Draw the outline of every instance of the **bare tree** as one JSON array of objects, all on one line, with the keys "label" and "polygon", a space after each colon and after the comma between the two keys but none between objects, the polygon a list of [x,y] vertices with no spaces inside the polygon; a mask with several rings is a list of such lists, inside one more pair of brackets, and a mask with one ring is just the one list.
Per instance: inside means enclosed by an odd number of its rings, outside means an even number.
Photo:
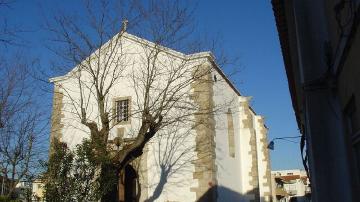
[{"label": "bare tree", "polygon": [[[113,5],[109,1],[103,0],[99,2],[85,1],[86,17],[72,16],[62,14],[55,16],[54,20],[47,23],[48,28],[54,35],[53,41],[61,45],[51,49],[69,65],[76,66],[65,77],[66,82],[54,82],[60,93],[64,97],[67,113],[71,113],[82,125],[86,126],[95,155],[99,157],[100,178],[110,171],[118,172],[135,159],[142,155],[145,144],[151,140],[158,132],[177,123],[188,124],[193,124],[193,116],[201,114],[212,114],[217,107],[213,105],[200,106],[194,101],[193,85],[207,84],[212,81],[211,73],[214,69],[205,64],[211,56],[189,55],[169,50],[166,46],[186,53],[200,50],[198,41],[194,42],[192,35],[194,31],[193,14],[193,8],[182,1],[154,0],[145,2],[137,1],[123,1],[118,5]],[[131,141],[125,141],[126,137],[117,137],[116,141],[111,139],[111,131],[115,121],[121,121],[113,109],[112,97],[117,88],[125,83],[134,91],[135,95],[132,99],[131,113],[121,118],[125,119],[132,118],[139,126],[133,130]],[[170,175],[177,170],[174,166],[179,161],[169,154],[160,158],[164,161],[163,167],[167,167],[164,174]],[[140,44],[136,48],[128,47],[125,41],[130,38]],[[174,144],[181,140],[170,135],[166,138]],[[101,185],[104,192],[104,200],[110,188],[105,185]],[[132,30],[139,38],[126,33]],[[70,69],[57,68],[64,73]],[[120,30],[120,21],[124,22]],[[142,38],[146,38],[154,42],[147,41]],[[178,133],[170,133],[177,137]],[[116,142],[117,150],[113,149]]]},{"label": "bare tree", "polygon": [[[0,16],[0,45],[8,46],[9,45],[13,46],[14,45],[18,45],[22,44],[21,39],[20,41],[19,33],[24,32],[24,30],[23,30],[17,26],[15,26],[11,23],[9,23],[9,19],[3,16]],[[16,1],[14,0],[0,0],[0,11],[3,11],[11,9],[12,4]]]},{"label": "bare tree", "polygon": [[[0,121],[1,125],[0,130],[0,163],[1,175],[7,179],[9,188],[8,192],[3,194],[10,196],[14,193],[15,187],[21,180],[33,176],[37,169],[35,165],[44,151],[40,145],[44,129],[44,124],[43,115],[35,104],[34,90],[30,80],[26,63],[22,63],[21,56],[16,55],[12,60],[1,60],[0,69],[0,77],[2,81],[0,85]],[[2,183],[2,187],[6,186]]]},{"label": "bare tree", "polygon": [[[45,150],[41,143],[43,140],[43,133],[47,122],[43,119],[44,115],[36,104],[35,87],[33,82],[29,73],[29,63],[24,60],[24,56],[8,48],[23,44],[19,35],[23,31],[19,26],[15,26],[4,14],[0,18],[0,44],[2,49],[0,57],[0,157],[0,175],[2,176],[1,187],[1,195],[8,197],[15,197],[16,185],[21,181],[28,181],[34,178],[40,171],[38,167],[38,161],[42,158]],[[0,0],[0,11],[10,10],[15,1],[11,0]]]}]

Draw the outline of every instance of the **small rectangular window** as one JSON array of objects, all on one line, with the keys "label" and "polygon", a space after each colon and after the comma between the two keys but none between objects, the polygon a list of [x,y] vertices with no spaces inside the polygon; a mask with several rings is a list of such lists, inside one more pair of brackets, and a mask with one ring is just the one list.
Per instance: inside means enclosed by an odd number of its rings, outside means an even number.
[{"label": "small rectangular window", "polygon": [[116,123],[125,122],[129,120],[129,99],[124,99],[126,100],[122,100],[116,101]]}]

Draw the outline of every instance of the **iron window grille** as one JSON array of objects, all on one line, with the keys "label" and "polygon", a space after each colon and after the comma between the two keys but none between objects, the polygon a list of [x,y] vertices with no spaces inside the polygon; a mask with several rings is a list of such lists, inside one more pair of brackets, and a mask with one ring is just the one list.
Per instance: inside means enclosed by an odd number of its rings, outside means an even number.
[{"label": "iron window grille", "polygon": [[116,101],[116,122],[124,122],[129,120],[129,101],[127,98],[126,100],[122,100]]}]

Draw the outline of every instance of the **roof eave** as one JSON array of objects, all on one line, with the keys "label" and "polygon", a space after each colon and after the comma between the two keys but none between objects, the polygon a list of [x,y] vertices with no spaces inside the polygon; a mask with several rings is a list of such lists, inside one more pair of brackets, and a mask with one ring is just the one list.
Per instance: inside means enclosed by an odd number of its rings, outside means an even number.
[{"label": "roof eave", "polygon": [[298,93],[296,89],[295,75],[293,70],[292,57],[291,59],[289,36],[288,27],[288,23],[286,17],[285,4],[285,0],[271,0],[272,4],[279,38],[285,68],[288,80],[288,84],[292,102],[292,105],[294,110],[297,123],[300,130],[302,130],[300,106],[297,99]]}]

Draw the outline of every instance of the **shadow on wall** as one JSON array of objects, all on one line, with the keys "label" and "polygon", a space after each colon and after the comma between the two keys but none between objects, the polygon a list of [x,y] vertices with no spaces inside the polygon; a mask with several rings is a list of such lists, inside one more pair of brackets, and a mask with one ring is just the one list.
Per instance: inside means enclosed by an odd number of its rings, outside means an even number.
[{"label": "shadow on wall", "polygon": [[[212,186],[203,196],[202,195],[198,201],[199,202],[211,202],[215,201],[224,202],[251,202],[266,201],[262,197],[259,201],[259,197],[255,197],[253,193],[258,193],[258,189],[255,189],[248,192],[244,195],[234,191],[226,187],[222,186]],[[154,201],[160,196],[165,185],[167,181],[166,173],[167,174],[167,170],[162,169],[161,178],[160,182],[159,183],[156,187],[154,191],[152,196],[151,196],[143,202],[150,202]]]},{"label": "shadow on wall", "polygon": [[161,172],[160,176],[160,180],[155,189],[154,190],[153,194],[147,199],[143,202],[151,202],[155,200],[160,197],[161,194],[163,190],[165,185],[167,182],[168,176],[171,170],[171,168],[167,168],[166,166],[162,165],[160,165]]},{"label": "shadow on wall", "polygon": [[[203,196],[202,195],[198,201],[199,202],[209,202],[213,201],[226,202],[230,201],[233,202],[251,202],[249,201],[259,202],[254,199],[254,195],[253,198],[248,198],[252,195],[251,194],[247,194],[243,195],[230,189],[226,187],[220,186],[212,186]],[[250,191],[246,193],[255,193],[252,191]],[[263,197],[262,199],[261,197],[260,201],[264,201]]]}]

